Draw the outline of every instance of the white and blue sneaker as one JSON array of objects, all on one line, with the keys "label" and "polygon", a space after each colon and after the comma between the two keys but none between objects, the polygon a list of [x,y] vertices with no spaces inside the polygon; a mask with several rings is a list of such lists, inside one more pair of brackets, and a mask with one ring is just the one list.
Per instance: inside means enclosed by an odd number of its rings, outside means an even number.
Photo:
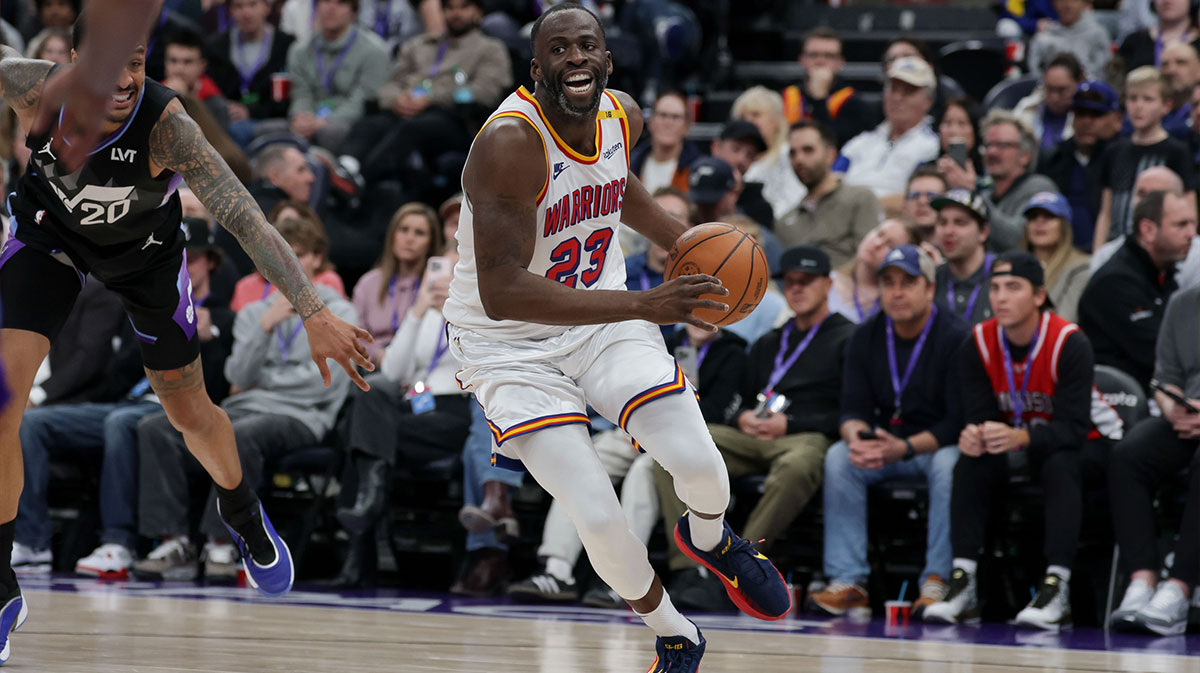
[{"label": "white and blue sneaker", "polygon": [[9,633],[14,632],[22,626],[28,615],[28,607],[23,598],[23,594],[18,589],[16,595],[8,599],[0,609],[0,666],[6,664],[11,655],[11,647],[9,641]]},{"label": "white and blue sneaker", "polygon": [[[261,594],[267,597],[276,597],[286,594],[292,587],[294,580],[294,567],[287,543],[277,533],[259,502],[251,512],[251,519],[246,525],[246,530],[253,535],[263,534],[274,550],[266,559],[262,553],[259,559],[254,558],[252,550],[244,536],[237,531],[221,516],[225,527],[240,550],[249,583]],[[219,502],[217,508],[220,515]]]}]

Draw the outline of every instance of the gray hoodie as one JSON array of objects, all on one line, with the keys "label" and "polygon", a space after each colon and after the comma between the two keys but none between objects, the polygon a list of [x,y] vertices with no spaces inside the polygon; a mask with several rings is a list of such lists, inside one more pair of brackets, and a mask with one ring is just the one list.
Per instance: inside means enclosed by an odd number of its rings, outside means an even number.
[{"label": "gray hoodie", "polygon": [[1086,75],[1089,79],[1103,78],[1106,66],[1112,55],[1112,38],[1104,27],[1096,20],[1091,12],[1087,12],[1072,26],[1066,27],[1056,22],[1034,36],[1030,42],[1028,57],[1028,64],[1031,72],[1040,75],[1048,63],[1060,52],[1070,52],[1076,56],[1084,68]]},{"label": "gray hoodie", "polygon": [[[231,384],[245,391],[231,396],[221,405],[228,410],[235,409],[290,416],[304,423],[317,438],[323,438],[333,426],[338,412],[349,391],[350,379],[340,366],[330,361],[331,384],[327,389],[323,384],[318,368],[311,358],[306,333],[298,316],[286,319],[270,333],[265,333],[259,324],[275,296],[246,305],[238,314],[233,327],[234,347],[225,365],[225,375]],[[318,295],[335,315],[353,324],[357,323],[356,311],[351,303],[326,286],[315,285]]]}]

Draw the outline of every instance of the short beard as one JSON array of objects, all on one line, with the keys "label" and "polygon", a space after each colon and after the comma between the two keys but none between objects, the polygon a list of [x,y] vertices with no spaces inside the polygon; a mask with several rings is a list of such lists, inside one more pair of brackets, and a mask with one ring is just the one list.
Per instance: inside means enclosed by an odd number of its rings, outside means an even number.
[{"label": "short beard", "polygon": [[570,117],[581,118],[595,115],[599,109],[601,98],[606,87],[608,78],[607,73],[603,72],[595,79],[593,93],[591,99],[586,107],[582,108],[577,107],[571,103],[559,79],[550,79],[544,76],[540,84],[545,87],[561,112]]}]

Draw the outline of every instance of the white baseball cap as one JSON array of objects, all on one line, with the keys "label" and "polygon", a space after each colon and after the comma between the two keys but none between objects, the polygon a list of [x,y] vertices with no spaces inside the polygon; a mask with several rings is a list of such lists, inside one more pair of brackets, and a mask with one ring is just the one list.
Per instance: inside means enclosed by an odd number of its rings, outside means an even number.
[{"label": "white baseball cap", "polygon": [[917,56],[906,56],[895,60],[888,69],[887,74],[888,78],[898,80],[920,88],[932,88],[935,84],[935,77],[932,69],[926,61]]}]

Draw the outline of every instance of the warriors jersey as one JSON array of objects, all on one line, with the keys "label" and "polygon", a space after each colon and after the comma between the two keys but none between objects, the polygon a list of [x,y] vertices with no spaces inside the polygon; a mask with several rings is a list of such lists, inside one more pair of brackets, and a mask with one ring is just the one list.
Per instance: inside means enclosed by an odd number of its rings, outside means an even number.
[{"label": "warriors jersey", "polygon": [[[612,92],[604,91],[596,121],[595,155],[585,157],[568,146],[553,129],[534,96],[522,87],[502,103],[486,123],[505,117],[520,118],[539,133],[546,162],[546,179],[537,198],[536,220],[528,224],[536,229],[536,244],[527,271],[580,290],[625,290],[625,264],[618,240],[623,198],[629,171],[629,130],[625,111]],[[485,314],[479,293],[474,233],[476,219],[488,217],[488,212],[476,212],[467,192],[461,210],[457,235],[460,257],[443,312],[450,323],[486,336],[504,339],[543,339],[565,333],[569,327],[504,320],[492,320]],[[505,170],[503,165],[487,167],[491,170]]]},{"label": "warriors jersey", "polygon": [[60,226],[94,245],[103,246],[144,241],[167,224],[178,228],[182,212],[176,190],[181,179],[169,170],[156,177],[150,174],[149,135],[165,108],[176,95],[173,91],[147,78],[136,97],[132,113],[123,125],[94,149],[83,166],[74,172],[67,172],[60,164],[51,143],[59,128],[56,123],[43,135],[29,137],[25,143],[32,153],[11,202],[14,212],[25,216],[20,221],[46,227]]}]

